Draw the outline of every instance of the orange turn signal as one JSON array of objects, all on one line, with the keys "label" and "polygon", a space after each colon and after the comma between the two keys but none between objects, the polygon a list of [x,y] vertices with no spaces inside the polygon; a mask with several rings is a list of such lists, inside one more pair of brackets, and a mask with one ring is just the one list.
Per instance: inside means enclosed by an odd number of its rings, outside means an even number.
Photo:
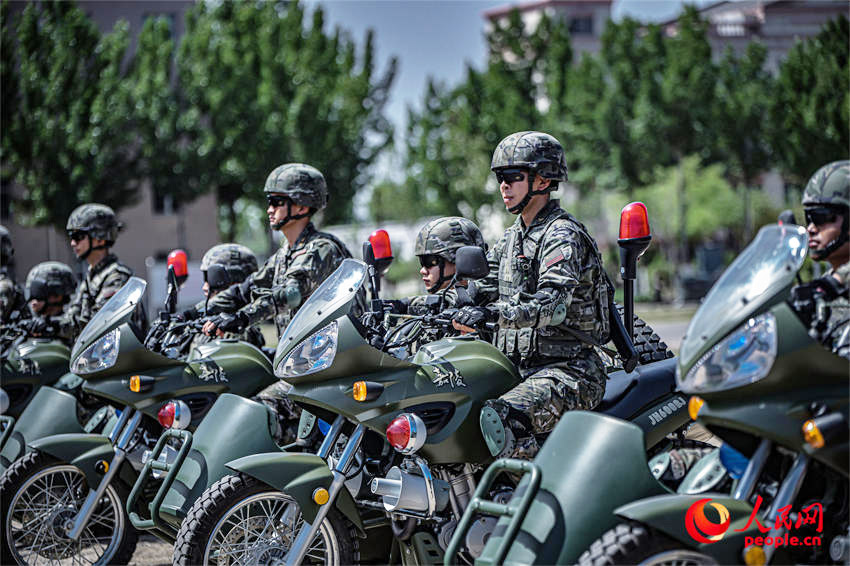
[{"label": "orange turn signal", "polygon": [[359,381],[354,383],[353,388],[353,396],[354,400],[361,402],[366,401],[368,390],[367,385],[365,381]]},{"label": "orange turn signal", "polygon": [[326,504],[329,500],[329,493],[327,489],[320,487],[315,489],[312,495],[312,498],[315,503],[320,506]]},{"label": "orange turn signal", "polygon": [[764,566],[767,561],[766,555],[762,546],[748,546],[744,552],[744,561],[747,566]]},{"label": "orange turn signal", "polygon": [[372,401],[378,398],[384,390],[384,386],[378,382],[358,381],[353,384],[352,395],[353,399],[359,402]]},{"label": "orange turn signal", "polygon": [[689,398],[688,407],[688,411],[689,415],[692,420],[696,420],[698,416],[700,410],[705,403],[703,399],[697,396],[693,396]]},{"label": "orange turn signal", "polygon": [[129,389],[132,391],[137,393],[141,391],[141,379],[139,375],[134,375],[130,377],[129,385]]},{"label": "orange turn signal", "polygon": [[814,420],[808,420],[803,423],[802,430],[804,439],[812,448],[819,449],[825,445],[825,440],[823,435]]}]

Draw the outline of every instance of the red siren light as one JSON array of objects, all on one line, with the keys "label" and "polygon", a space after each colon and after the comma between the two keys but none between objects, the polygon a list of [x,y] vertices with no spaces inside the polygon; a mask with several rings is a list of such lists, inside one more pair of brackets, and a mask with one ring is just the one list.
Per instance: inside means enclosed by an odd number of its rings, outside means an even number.
[{"label": "red siren light", "polygon": [[188,261],[186,252],[180,249],[177,249],[168,254],[167,261],[167,266],[173,267],[175,276],[180,277],[184,277],[188,275]]},{"label": "red siren light", "polygon": [[646,206],[641,202],[634,202],[627,205],[622,209],[620,221],[619,234],[619,239],[624,240],[650,237],[651,233]]},{"label": "red siren light", "polygon": [[386,230],[378,229],[369,236],[369,241],[372,246],[375,259],[379,260],[393,257],[392,254],[391,244],[389,235]]}]

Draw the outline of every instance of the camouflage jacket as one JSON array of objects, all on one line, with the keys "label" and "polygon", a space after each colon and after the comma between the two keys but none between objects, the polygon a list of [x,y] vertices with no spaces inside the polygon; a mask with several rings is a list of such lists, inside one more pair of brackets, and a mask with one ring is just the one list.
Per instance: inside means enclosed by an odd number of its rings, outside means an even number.
[{"label": "camouflage jacket", "polygon": [[[839,355],[846,358],[850,359],[850,301],[845,294],[830,300],[823,298],[817,298],[815,302],[815,313],[810,330],[810,335]],[[835,277],[843,282],[845,290],[850,283],[850,261],[835,269],[831,269],[826,276]]]},{"label": "camouflage jacket", "polygon": [[67,338],[74,338],[91,319],[116,292],[121,289],[133,274],[131,269],[119,261],[115,254],[109,253],[97,264],[90,267],[86,276],[78,287],[76,294],[68,306],[60,322],[60,334]]},{"label": "camouflage jacket", "polygon": [[287,287],[295,285],[300,293],[300,306],[325,279],[338,267],[342,260],[352,256],[345,245],[333,235],[317,231],[313,224],[309,222],[292,247],[285,238],[280,249],[256,272],[251,275],[243,282],[220,293],[209,302],[209,313],[232,312],[237,309],[246,315],[251,325],[273,318],[279,333],[285,328],[297,308],[290,308],[285,305],[277,305],[269,293],[261,293],[275,287]]},{"label": "camouflage jacket", "polygon": [[500,314],[496,345],[522,367],[541,366],[558,360],[597,356],[587,339],[604,345],[609,339],[608,299],[611,288],[596,244],[583,225],[561,208],[557,200],[551,200],[537,215],[529,227],[525,227],[520,215],[488,254],[490,273],[485,279],[472,282],[476,304],[495,304]]},{"label": "camouflage jacket", "polygon": [[0,271],[0,324],[5,324],[30,317],[31,314],[26,302],[22,287],[14,281],[5,270]]}]

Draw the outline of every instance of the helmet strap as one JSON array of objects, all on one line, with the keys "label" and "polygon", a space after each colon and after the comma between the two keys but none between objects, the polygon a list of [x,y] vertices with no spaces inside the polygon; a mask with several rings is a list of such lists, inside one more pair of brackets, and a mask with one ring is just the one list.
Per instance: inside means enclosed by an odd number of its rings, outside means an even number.
[{"label": "helmet strap", "polygon": [[292,202],[287,202],[287,214],[284,219],[280,221],[273,224],[272,227],[275,230],[279,230],[292,220],[296,220],[308,217],[310,214],[309,210],[305,213],[294,215],[291,213]]},{"label": "helmet strap", "polygon": [[438,292],[441,288],[444,283],[451,280],[454,276],[446,276],[444,273],[445,264],[445,260],[441,258],[439,265],[439,276],[437,282],[425,290],[430,294],[434,294]]},{"label": "helmet strap", "polygon": [[848,236],[848,210],[845,209],[841,214],[843,219],[840,236],[830,241],[824,248],[820,249],[812,250],[811,254],[815,260],[825,260],[833,253],[850,240]]},{"label": "helmet strap", "polygon": [[533,188],[534,181],[537,175],[536,170],[532,169],[529,169],[528,176],[528,191],[524,198],[516,205],[508,209],[511,214],[521,214],[530,201],[533,196],[544,195],[553,191],[551,179],[549,183],[544,189],[538,191],[534,191]]}]

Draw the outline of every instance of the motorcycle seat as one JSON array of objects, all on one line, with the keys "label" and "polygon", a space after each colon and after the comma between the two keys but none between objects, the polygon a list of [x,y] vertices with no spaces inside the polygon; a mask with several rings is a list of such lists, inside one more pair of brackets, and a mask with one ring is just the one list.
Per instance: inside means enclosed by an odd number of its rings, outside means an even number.
[{"label": "motorcycle seat", "polygon": [[676,357],[640,366],[630,373],[621,371],[610,374],[603,400],[595,410],[619,418],[627,419],[633,416],[638,410],[657,399],[675,390],[675,379]]}]

